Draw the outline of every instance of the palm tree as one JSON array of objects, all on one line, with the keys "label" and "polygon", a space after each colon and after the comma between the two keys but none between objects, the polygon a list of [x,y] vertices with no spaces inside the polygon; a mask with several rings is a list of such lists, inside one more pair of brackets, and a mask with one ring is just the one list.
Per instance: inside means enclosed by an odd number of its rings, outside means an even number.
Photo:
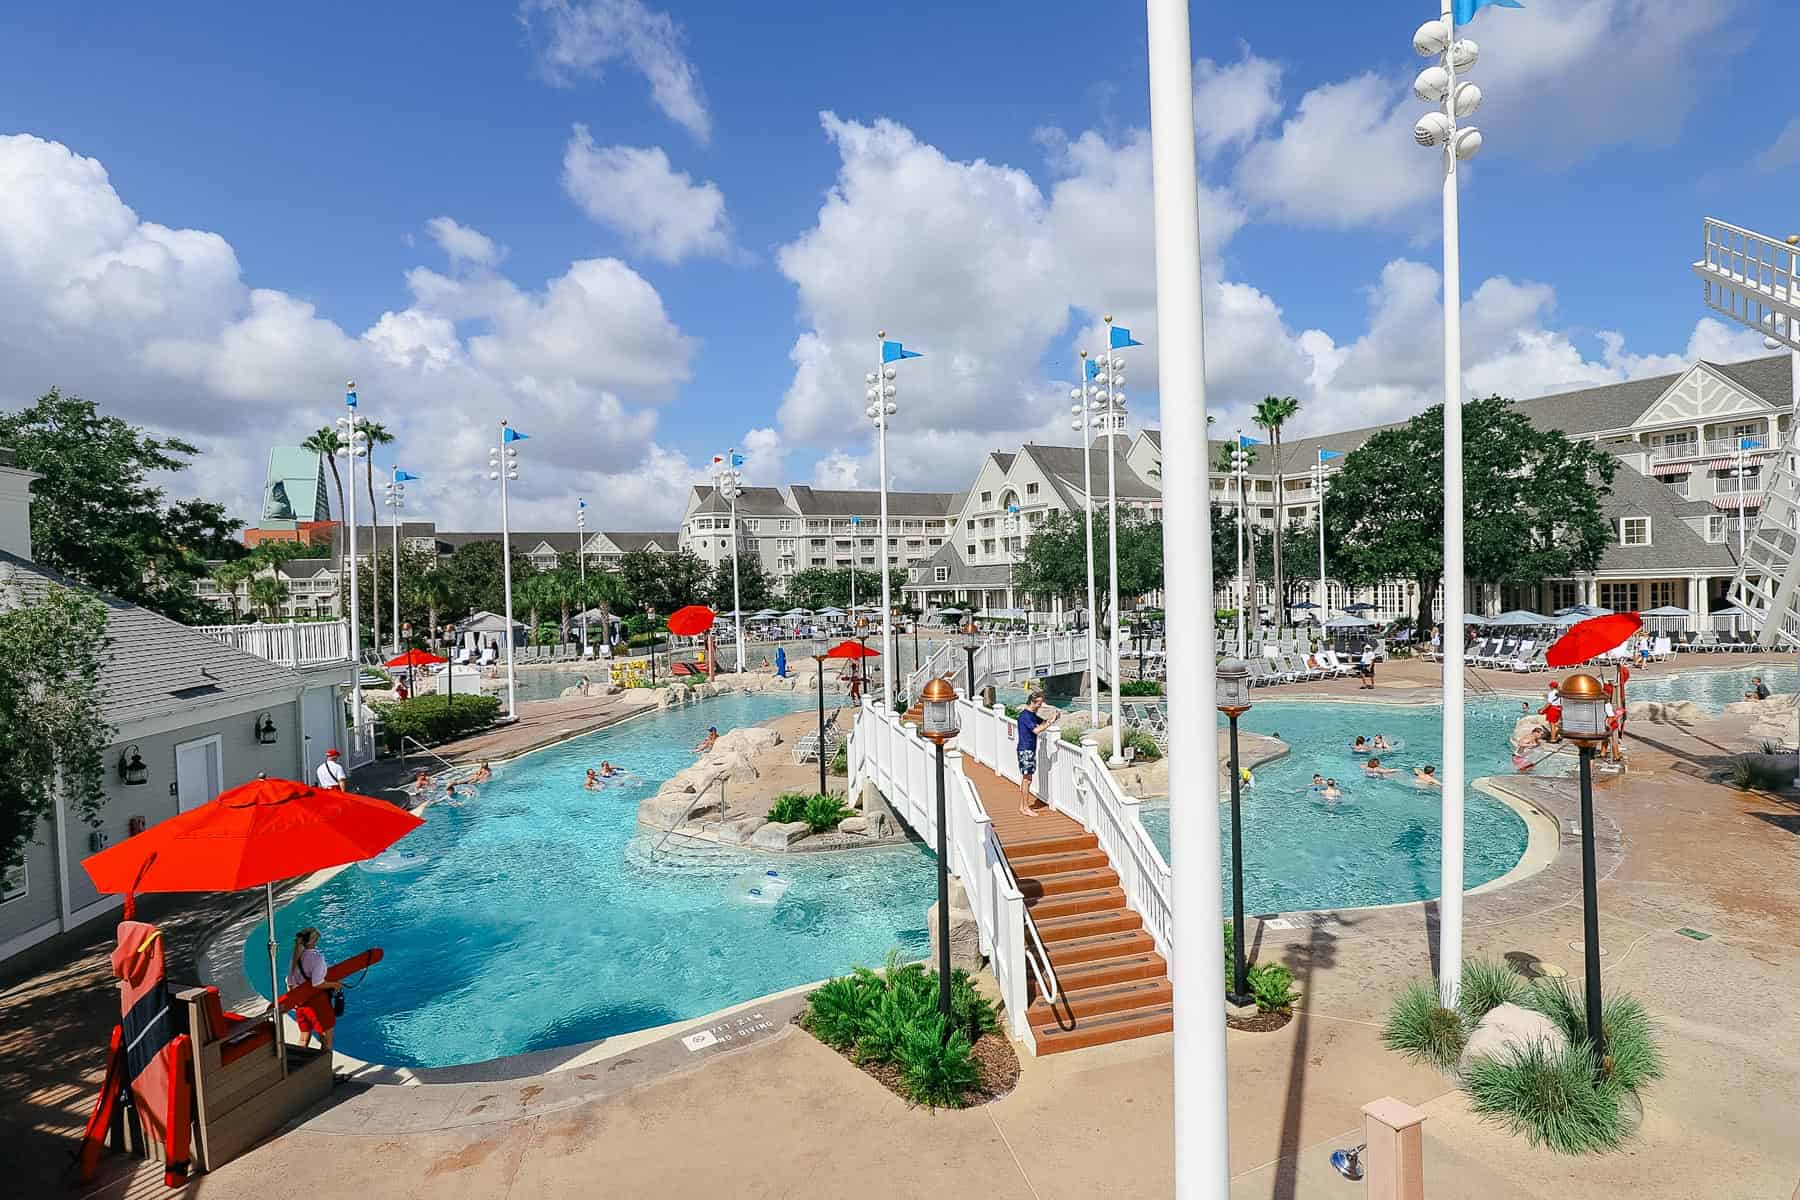
[{"label": "palm tree", "polygon": [[612,640],[611,616],[617,611],[627,606],[627,592],[623,579],[615,572],[603,569],[589,572],[586,577],[585,585],[580,594],[580,602],[584,608],[597,608],[602,614],[601,635],[609,645]]},{"label": "palm tree", "polygon": [[408,603],[423,605],[427,611],[427,638],[436,636],[439,613],[449,606],[453,598],[453,587],[450,578],[442,566],[434,566],[425,571],[409,573],[404,578],[406,587],[409,593]]},{"label": "palm tree", "polygon": [[1296,415],[1299,404],[1296,398],[1268,396],[1253,411],[1253,421],[1270,433],[1275,477],[1275,534],[1273,545],[1274,594],[1278,612],[1277,627],[1287,621],[1282,560],[1282,535],[1285,528],[1284,503],[1284,486],[1281,468],[1281,435],[1284,424]]},{"label": "palm tree", "polygon": [[280,609],[288,598],[290,590],[287,583],[277,575],[271,573],[257,576],[250,580],[248,592],[251,603],[262,610],[265,616],[272,621],[278,618]]},{"label": "palm tree", "polygon": [[326,426],[320,428],[302,443],[302,448],[313,452],[320,457],[329,465],[337,493],[338,515],[341,520],[346,510],[343,484],[337,463],[337,451],[342,442],[334,427]]},{"label": "palm tree", "polygon": [[234,622],[239,616],[239,599],[237,591],[238,586],[251,577],[257,567],[256,559],[247,557],[222,563],[212,572],[213,581],[225,594]]},{"label": "palm tree", "polygon": [[[1256,542],[1257,524],[1247,518],[1246,505],[1239,504],[1237,514],[1241,535],[1245,541],[1244,562],[1246,569],[1245,594],[1242,601],[1246,610],[1246,626],[1255,630],[1258,606],[1256,596]],[[1233,478],[1233,455],[1238,443],[1234,440],[1220,444],[1214,469],[1227,478]],[[1257,457],[1256,446],[1245,446],[1243,451],[1248,465],[1254,465]]]},{"label": "palm tree", "polygon": [[373,486],[374,447],[394,443],[395,436],[382,424],[364,419],[359,426],[367,438],[369,450],[366,460],[366,482],[370,507],[371,545],[370,561],[372,570],[371,596],[372,608],[372,631],[374,643],[379,650],[381,643],[380,628],[381,622],[380,589],[381,575],[377,532],[379,527],[379,514]]}]

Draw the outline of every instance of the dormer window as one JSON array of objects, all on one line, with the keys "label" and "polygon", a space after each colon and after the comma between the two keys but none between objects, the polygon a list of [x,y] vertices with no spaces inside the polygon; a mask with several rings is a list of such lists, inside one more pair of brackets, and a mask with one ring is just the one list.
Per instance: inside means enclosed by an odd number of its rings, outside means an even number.
[{"label": "dormer window", "polygon": [[941,584],[948,582],[949,570],[947,566],[938,566],[934,568],[934,582]]},{"label": "dormer window", "polygon": [[1620,545],[1625,546],[1651,546],[1651,521],[1649,517],[1625,517],[1620,519],[1619,526]]}]

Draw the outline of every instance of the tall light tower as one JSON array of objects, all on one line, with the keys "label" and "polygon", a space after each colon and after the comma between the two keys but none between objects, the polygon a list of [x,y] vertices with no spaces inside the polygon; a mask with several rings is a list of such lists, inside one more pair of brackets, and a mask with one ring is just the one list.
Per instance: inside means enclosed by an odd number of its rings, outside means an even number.
[{"label": "tall light tower", "polygon": [[392,568],[392,629],[397,654],[404,653],[405,647],[402,643],[400,613],[400,560],[398,535],[405,494],[404,483],[419,478],[394,466],[391,470],[391,477],[385,488],[384,505],[390,509]]},{"label": "tall light tower", "polygon": [[1456,24],[1489,3],[1519,8],[1518,0],[1442,0],[1440,18],[1420,25],[1412,41],[1417,54],[1439,60],[1415,77],[1414,95],[1438,107],[1418,121],[1413,134],[1419,145],[1437,150],[1442,168],[1444,339],[1444,588],[1446,623],[1455,622],[1457,635],[1443,637],[1443,756],[1439,973],[1440,999],[1445,1007],[1454,1008],[1460,990],[1464,861],[1464,641],[1460,633],[1465,591],[1464,555],[1462,411],[1458,162],[1472,158],[1482,146],[1482,134],[1473,126],[1458,127],[1458,118],[1473,115],[1483,99],[1478,86],[1458,80],[1478,61],[1478,47],[1472,40],[1456,38]]},{"label": "tall light tower", "polygon": [[1089,729],[1098,728],[1098,690],[1096,630],[1096,591],[1094,555],[1092,445],[1094,422],[1087,412],[1085,389],[1097,373],[1096,364],[1089,360],[1087,350],[1080,351],[1082,369],[1081,385],[1070,391],[1072,426],[1083,434],[1084,466],[1084,513],[1086,552],[1087,612],[1087,658],[1089,677]]},{"label": "tall light tower", "polygon": [[581,652],[585,657],[588,645],[587,596],[585,589],[585,569],[586,547],[585,525],[587,505],[584,498],[578,497],[577,520],[578,537],[577,546],[578,576],[582,607],[580,632]]},{"label": "tall light tower", "polygon": [[1095,379],[1088,389],[1107,449],[1108,487],[1108,536],[1110,633],[1108,655],[1112,699],[1111,728],[1112,755],[1117,760],[1122,751],[1121,650],[1120,604],[1117,553],[1117,529],[1119,521],[1116,488],[1116,464],[1119,453],[1117,441],[1126,435],[1125,365],[1119,350],[1143,345],[1131,336],[1130,330],[1113,324],[1113,317],[1107,314],[1103,319],[1107,332],[1107,349],[1095,363]]},{"label": "tall light tower", "polygon": [[877,429],[880,501],[878,542],[880,551],[878,558],[881,580],[882,616],[883,698],[888,712],[893,710],[893,641],[888,548],[889,542],[886,449],[888,422],[897,412],[897,362],[923,356],[920,352],[907,350],[900,342],[887,340],[885,330],[877,334],[880,347],[880,360],[877,371],[867,374],[866,415]]},{"label": "tall light tower", "polygon": [[499,481],[503,556],[503,579],[508,710],[509,718],[516,719],[516,686],[513,617],[513,601],[508,500],[510,482],[518,479],[517,443],[529,436],[514,430],[504,418],[500,423],[500,445],[490,448],[490,479]]},{"label": "tall light tower", "polygon": [[[358,576],[356,490],[354,483],[357,460],[369,454],[368,439],[358,415],[358,396],[355,381],[346,382],[345,415],[336,418],[340,444],[335,452],[348,461],[348,473],[353,485],[347,491],[347,509],[346,513],[349,584],[351,646],[353,662],[352,700],[353,704],[353,743],[359,762],[365,749],[369,732],[364,723],[362,692],[362,650],[360,642],[360,609]],[[371,514],[372,527],[376,517]]]},{"label": "tall light tower", "polygon": [[744,654],[742,611],[739,582],[739,540],[736,504],[742,492],[742,472],[743,456],[732,447],[725,456],[714,456],[716,491],[728,500],[731,543],[734,619],[735,625],[737,672],[742,674]]}]

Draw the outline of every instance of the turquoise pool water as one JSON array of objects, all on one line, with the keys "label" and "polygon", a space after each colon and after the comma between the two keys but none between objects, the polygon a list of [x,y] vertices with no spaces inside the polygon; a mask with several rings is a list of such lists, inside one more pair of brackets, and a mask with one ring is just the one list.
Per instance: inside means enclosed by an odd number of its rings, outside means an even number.
[{"label": "turquoise pool water", "polygon": [[[439,803],[425,810],[426,823],[376,863],[353,866],[276,913],[277,933],[285,948],[298,927],[318,926],[328,958],[377,944],[387,956],[349,995],[336,1044],[357,1057],[398,1066],[441,1066],[577,1043],[698,1015],[766,993],[883,960],[892,947],[915,959],[927,953],[926,911],[935,896],[934,860],[918,848],[777,856],[681,848],[678,838],[654,862],[636,820],[638,801],[692,759],[691,749],[711,723],[728,730],[806,706],[805,697],[731,696],[671,713],[643,717],[495,768],[494,778],[458,807]],[[748,898],[744,879],[774,867],[791,883],[777,904]],[[583,791],[584,771],[606,758],[633,772],[622,787]],[[261,927],[248,938],[247,975],[267,986]]]},{"label": "turquoise pool water", "polygon": [[[1411,781],[1412,766],[1430,764],[1440,768],[1441,710],[1437,707],[1258,701],[1239,723],[1243,731],[1281,736],[1294,753],[1258,768],[1241,801],[1246,865],[1245,898],[1248,912],[1274,912],[1396,903],[1433,897],[1439,892],[1440,800],[1437,788],[1421,788]],[[1465,880],[1469,888],[1498,877],[1518,862],[1527,840],[1524,820],[1499,801],[1470,790],[1465,808]],[[1467,779],[1511,771],[1507,740],[1519,712],[1516,702],[1471,705],[1467,725]],[[1378,734],[1405,742],[1401,752],[1379,755],[1383,764],[1402,768],[1397,775],[1377,780],[1364,776],[1364,756],[1350,753],[1353,738]],[[1143,821],[1166,856],[1169,848],[1167,802],[1144,805]],[[1327,803],[1309,789],[1314,772],[1339,780],[1343,799]],[[1222,804],[1220,815],[1225,864],[1229,864],[1229,810]],[[1229,907],[1229,871],[1223,885]]]}]

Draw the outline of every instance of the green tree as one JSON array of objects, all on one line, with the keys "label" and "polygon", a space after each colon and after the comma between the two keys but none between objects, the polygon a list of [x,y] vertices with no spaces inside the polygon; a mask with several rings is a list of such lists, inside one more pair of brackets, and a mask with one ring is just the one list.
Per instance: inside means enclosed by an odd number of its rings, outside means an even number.
[{"label": "green tree", "polygon": [[[1060,598],[1068,605],[1086,604],[1086,548],[1085,515],[1072,512],[1054,512],[1033,529],[1029,543],[1014,570],[1015,587],[1041,599]],[[1117,532],[1120,604],[1133,603],[1138,597],[1162,587],[1162,523],[1125,510]],[[1109,573],[1107,512],[1098,510],[1094,514],[1094,567],[1097,586],[1096,626],[1104,626],[1110,618]]]},{"label": "green tree", "polygon": [[588,569],[584,582],[577,580],[577,602],[582,610],[597,609],[603,616],[598,623],[589,625],[589,640],[597,637],[605,641],[611,641],[611,616],[627,611],[627,590],[622,577],[615,571]]},{"label": "green tree", "polygon": [[[1297,414],[1299,403],[1294,397],[1266,396],[1254,410],[1253,420],[1270,434],[1275,494],[1275,529],[1281,531],[1286,529],[1281,451],[1283,426]],[[1273,552],[1272,575],[1275,593],[1281,606],[1275,623],[1284,625],[1287,620],[1285,601],[1287,596],[1283,566],[1283,537],[1271,538]]]},{"label": "green tree", "polygon": [[289,598],[290,590],[288,583],[278,575],[271,572],[257,575],[250,580],[248,590],[250,603],[270,621],[279,619],[281,608]]},{"label": "green tree", "polygon": [[325,426],[318,429],[302,443],[302,448],[314,452],[330,469],[337,495],[337,512],[339,520],[343,520],[347,512],[343,484],[337,461],[337,451],[343,443],[334,426]]},{"label": "green tree", "polygon": [[239,537],[245,523],[228,515],[223,505],[211,501],[192,499],[172,504],[164,515],[164,531],[175,544],[205,560],[232,560],[244,557],[249,553]]},{"label": "green tree", "polygon": [[54,587],[29,603],[0,566],[0,644],[7,648],[0,656],[0,870],[12,869],[22,861],[26,844],[52,810],[58,790],[75,814],[95,827],[104,798],[102,757],[114,730],[104,719],[100,675],[107,648],[107,608],[101,600],[83,593]]},{"label": "green tree", "polygon": [[620,570],[630,604],[638,611],[648,606],[664,617],[681,607],[703,601],[711,585],[712,569],[691,551],[681,550],[674,553],[659,553],[645,550],[627,553],[621,557]]},{"label": "green tree", "polygon": [[0,443],[16,450],[17,466],[41,476],[33,486],[31,527],[34,559],[92,588],[193,624],[222,620],[224,611],[194,595],[192,584],[209,570],[201,551],[231,529],[218,506],[196,501],[165,507],[163,491],[147,482],[153,472],[181,472],[198,449],[177,438],[156,438],[116,417],[101,415],[93,403],[52,389],[28,408],[0,415]]},{"label": "green tree", "polygon": [[[1291,570],[1282,580],[1285,590],[1281,597],[1284,608],[1290,608],[1316,591],[1316,569],[1318,557],[1318,527],[1316,522],[1305,525],[1288,525],[1280,541],[1280,552]],[[1255,548],[1256,566],[1266,572],[1272,571],[1277,546],[1272,531],[1258,529]],[[1327,559],[1327,572],[1337,573],[1329,552]],[[1312,567],[1312,572],[1303,572],[1292,568],[1303,563]]]},{"label": "green tree", "polygon": [[[1601,507],[1618,465],[1613,455],[1556,431],[1539,430],[1498,395],[1464,405],[1465,569],[1469,583],[1531,584],[1595,568],[1614,533]],[[1342,469],[1334,478],[1326,518],[1328,552],[1345,579],[1356,585],[1408,578],[1418,586],[1417,636],[1428,637],[1430,607],[1443,575],[1443,410],[1440,404],[1398,428],[1380,431],[1344,459]],[[1445,608],[1453,616],[1461,611],[1463,597],[1447,597]]]},{"label": "green tree", "polygon": [[[502,544],[497,540],[468,543],[456,549],[442,567],[449,585],[450,599],[447,612],[457,620],[476,611],[504,613],[504,594],[502,568]],[[512,574],[515,585],[536,571],[522,549],[514,545],[512,557]]]},{"label": "green tree", "polygon": [[[381,510],[376,501],[374,486],[374,448],[379,445],[387,445],[394,442],[395,436],[381,423],[363,419],[358,423],[367,440],[368,450],[365,460],[365,475],[369,508],[369,522],[378,542]],[[373,579],[371,591],[373,614],[371,625],[374,643],[379,647],[382,643],[381,635],[382,611],[380,603],[382,577],[378,572]]]},{"label": "green tree", "polygon": [[[759,555],[749,554],[741,557],[738,564],[737,594],[745,613],[755,612],[768,606],[774,595],[774,585],[764,570]],[[705,600],[718,612],[729,612],[733,607],[733,565],[729,556],[715,567]]]},{"label": "green tree", "polygon": [[[400,622],[413,624],[417,635],[436,625],[436,614],[429,602],[431,597],[421,595],[415,583],[421,576],[436,575],[440,557],[435,552],[402,545],[400,549]],[[381,618],[384,624],[392,622],[393,552],[391,543],[379,547],[371,559],[359,561],[358,592],[361,610],[358,618],[372,629],[376,605],[380,603]],[[387,598],[378,601],[374,583],[378,578],[388,591],[382,594]],[[347,581],[340,584],[341,596],[348,597]],[[447,602],[447,592],[437,597],[440,607]]]},{"label": "green tree", "polygon": [[236,590],[238,586],[248,580],[258,568],[258,563],[253,559],[247,557],[221,563],[211,573],[215,584],[226,593],[226,600],[234,621],[239,617],[239,600]]},{"label": "green tree", "polygon": [[[1228,542],[1230,569],[1226,575],[1233,580],[1235,589],[1237,545],[1235,540],[1239,514],[1250,502],[1249,481],[1245,479],[1242,493],[1234,476],[1233,452],[1237,447],[1236,439],[1219,444],[1213,470],[1230,481],[1227,510],[1231,515],[1232,541]],[[1244,599],[1247,625],[1251,628],[1257,627],[1258,605],[1257,601],[1255,540],[1260,536],[1258,523],[1253,518],[1246,523],[1244,554],[1245,576]],[[1253,445],[1242,448],[1247,464],[1253,467],[1257,459],[1257,448]],[[1215,555],[1220,545],[1215,537]]]},{"label": "green tree", "polygon": [[[814,567],[797,573],[789,578],[785,591],[786,601],[792,606],[816,609],[827,607],[847,608],[853,605],[880,604],[881,577],[877,571],[845,568],[837,569]],[[902,588],[909,582],[904,569],[891,569],[890,574],[890,595],[897,602]]]}]

